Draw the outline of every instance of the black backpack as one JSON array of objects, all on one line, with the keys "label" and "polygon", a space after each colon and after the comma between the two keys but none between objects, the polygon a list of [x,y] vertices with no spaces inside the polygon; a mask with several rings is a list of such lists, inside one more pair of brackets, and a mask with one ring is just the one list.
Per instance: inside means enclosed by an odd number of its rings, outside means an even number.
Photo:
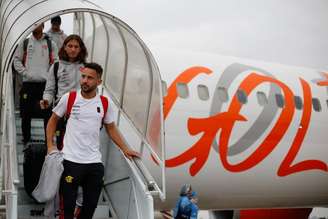
[{"label": "black backpack", "polygon": [[[52,43],[48,35],[47,36],[46,33],[44,38],[46,39],[47,43],[49,58],[49,64],[51,64],[55,61],[52,59],[54,59],[52,55]],[[23,58],[22,62],[24,66],[25,66],[27,54],[27,50],[29,38],[26,38],[23,42],[23,49],[24,53],[23,54]],[[14,65],[12,62],[12,68],[13,72],[17,73],[17,72],[14,67]]]}]

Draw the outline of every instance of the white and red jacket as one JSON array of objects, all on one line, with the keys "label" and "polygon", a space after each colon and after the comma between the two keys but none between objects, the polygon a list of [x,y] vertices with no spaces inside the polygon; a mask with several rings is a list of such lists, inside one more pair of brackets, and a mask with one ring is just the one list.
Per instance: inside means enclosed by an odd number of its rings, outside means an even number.
[{"label": "white and red jacket", "polygon": [[[23,82],[45,82],[48,77],[50,65],[53,63],[58,61],[58,50],[56,44],[51,40],[52,50],[52,54],[49,55],[49,51],[47,41],[45,38],[46,34],[38,41],[33,35],[28,39],[27,49],[25,53],[24,48],[23,42],[19,45],[15,53],[13,63],[14,63],[14,67],[17,72],[23,76]],[[49,60],[51,56],[53,60]]]}]

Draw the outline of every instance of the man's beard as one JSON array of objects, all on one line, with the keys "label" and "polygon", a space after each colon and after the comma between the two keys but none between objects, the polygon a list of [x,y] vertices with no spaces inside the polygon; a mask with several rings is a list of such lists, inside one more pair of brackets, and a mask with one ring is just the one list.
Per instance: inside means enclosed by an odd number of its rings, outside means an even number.
[{"label": "man's beard", "polygon": [[81,90],[85,93],[89,93],[96,89],[96,86],[91,87],[83,84],[81,86]]}]

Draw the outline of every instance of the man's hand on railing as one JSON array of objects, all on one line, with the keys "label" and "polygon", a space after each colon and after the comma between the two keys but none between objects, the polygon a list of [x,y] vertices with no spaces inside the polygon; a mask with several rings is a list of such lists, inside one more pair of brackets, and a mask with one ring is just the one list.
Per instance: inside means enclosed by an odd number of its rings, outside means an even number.
[{"label": "man's hand on railing", "polygon": [[133,158],[141,158],[141,154],[138,152],[133,150],[127,149],[123,150],[122,149],[123,154],[129,159],[131,160]]},{"label": "man's hand on railing", "polygon": [[135,151],[130,149],[121,135],[114,122],[108,124],[104,124],[107,133],[111,138],[114,143],[119,147],[127,158],[131,160],[133,158],[138,157],[136,158],[141,158],[141,156],[139,152]]}]

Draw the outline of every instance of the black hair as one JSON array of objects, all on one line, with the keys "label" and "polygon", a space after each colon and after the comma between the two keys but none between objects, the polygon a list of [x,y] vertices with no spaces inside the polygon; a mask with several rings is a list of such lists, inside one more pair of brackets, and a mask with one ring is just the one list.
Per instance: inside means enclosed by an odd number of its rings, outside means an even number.
[{"label": "black hair", "polygon": [[86,63],[84,64],[84,68],[88,68],[92,69],[96,71],[100,79],[102,76],[103,70],[101,66],[102,65],[100,65],[96,63],[92,62],[90,63]]},{"label": "black hair", "polygon": [[61,17],[60,16],[56,16],[52,18],[51,17],[51,21],[52,25],[54,23],[56,23],[60,25],[61,23]]}]

